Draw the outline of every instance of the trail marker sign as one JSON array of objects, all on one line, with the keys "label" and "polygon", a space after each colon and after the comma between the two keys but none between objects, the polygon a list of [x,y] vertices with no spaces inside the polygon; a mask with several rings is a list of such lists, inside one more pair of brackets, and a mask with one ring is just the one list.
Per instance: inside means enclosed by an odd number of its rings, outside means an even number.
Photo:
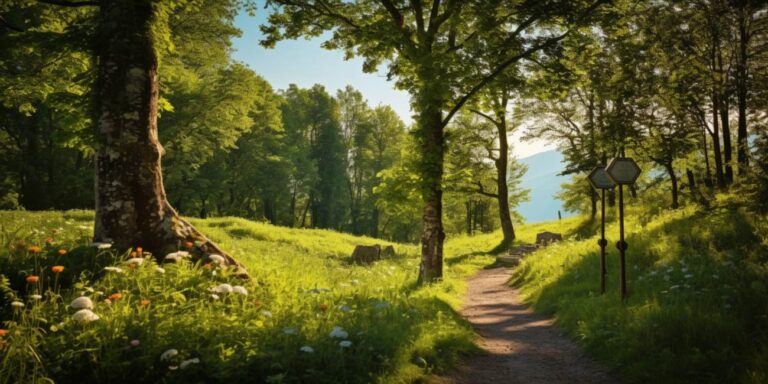
[{"label": "trail marker sign", "polygon": [[640,168],[633,159],[624,157],[618,157],[611,160],[611,161],[606,168],[607,175],[618,185],[630,185],[635,183],[641,172]]},{"label": "trail marker sign", "polygon": [[613,189],[616,185],[610,177],[603,167],[597,167],[589,174],[588,179],[593,188],[600,190]]}]

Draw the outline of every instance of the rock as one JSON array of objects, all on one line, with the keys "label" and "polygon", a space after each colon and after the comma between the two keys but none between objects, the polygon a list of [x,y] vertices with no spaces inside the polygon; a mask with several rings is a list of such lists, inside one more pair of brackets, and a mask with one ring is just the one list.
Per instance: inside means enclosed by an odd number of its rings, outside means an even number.
[{"label": "rock", "polygon": [[367,245],[359,245],[355,247],[352,256],[352,262],[360,264],[370,264],[381,259],[381,246],[379,245],[365,246]]},{"label": "rock", "polygon": [[558,241],[562,241],[562,234],[556,233],[546,231],[537,234],[536,239],[536,244],[545,246]]}]

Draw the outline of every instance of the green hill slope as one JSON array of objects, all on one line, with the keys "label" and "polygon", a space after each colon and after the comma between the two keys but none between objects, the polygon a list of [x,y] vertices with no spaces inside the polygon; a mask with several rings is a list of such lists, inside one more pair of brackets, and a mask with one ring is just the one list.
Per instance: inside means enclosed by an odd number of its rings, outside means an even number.
[{"label": "green hill slope", "polygon": [[[459,239],[448,247],[445,282],[422,288],[414,286],[418,267],[417,246],[394,244],[399,256],[368,267],[349,264],[349,257],[355,245],[382,242],[329,231],[287,229],[235,218],[195,219],[194,223],[246,265],[253,278],[250,282],[239,281],[222,269],[182,264],[163,265],[162,273],[150,258],[134,269],[124,262],[130,256],[92,248],[89,241],[92,213],[79,211],[60,213],[0,212],[0,272],[11,281],[3,284],[7,299],[2,306],[2,363],[0,382],[27,382],[47,376],[58,383],[77,382],[351,382],[411,382],[453,363],[460,354],[474,350],[472,329],[455,314],[464,290],[463,277],[494,260],[473,248],[478,242]],[[75,322],[70,302],[82,294],[91,298],[98,321]],[[219,284],[243,285],[248,295],[211,291]],[[163,360],[163,353],[174,349],[178,354]],[[28,275],[40,276],[37,283],[26,283]],[[55,265],[65,267],[58,275],[50,268]],[[121,268],[105,272],[104,266]],[[13,307],[13,300],[26,306]],[[99,271],[94,277],[88,271]]]}]

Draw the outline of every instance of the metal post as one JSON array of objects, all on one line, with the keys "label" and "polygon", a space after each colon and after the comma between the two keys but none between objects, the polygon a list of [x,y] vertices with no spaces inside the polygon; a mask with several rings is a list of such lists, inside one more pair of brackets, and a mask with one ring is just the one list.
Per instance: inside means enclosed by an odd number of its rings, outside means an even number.
[{"label": "metal post", "polygon": [[601,238],[598,242],[601,249],[600,264],[600,292],[601,294],[605,293],[606,287],[606,276],[607,272],[606,265],[606,250],[607,242],[605,238],[605,203],[606,193],[605,189],[601,189],[601,230]]},{"label": "metal post", "polygon": [[627,294],[626,279],[625,256],[625,252],[627,248],[627,244],[624,240],[624,214],[623,191],[623,187],[620,183],[618,186],[619,192],[619,209],[620,231],[620,239],[617,245],[617,247],[620,253],[620,292],[622,301],[626,299]]}]

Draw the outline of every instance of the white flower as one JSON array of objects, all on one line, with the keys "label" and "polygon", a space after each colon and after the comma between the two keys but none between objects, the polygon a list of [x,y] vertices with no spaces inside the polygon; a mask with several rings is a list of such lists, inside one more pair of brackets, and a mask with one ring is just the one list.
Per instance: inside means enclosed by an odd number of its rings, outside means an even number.
[{"label": "white flower", "polygon": [[22,308],[26,305],[22,302],[20,301],[13,301],[12,303],[11,301],[11,306],[18,308]]},{"label": "white flower", "polygon": [[189,253],[185,251],[178,251],[176,252],[170,253],[165,256],[164,260],[166,261],[173,262],[177,262],[183,259],[189,255]]},{"label": "white flower", "polygon": [[295,334],[297,333],[297,329],[293,327],[287,327],[283,329],[283,331],[284,333],[290,335]]},{"label": "white flower", "polygon": [[339,343],[339,345],[340,347],[345,348],[351,347],[352,343],[352,342],[348,340],[344,340]]},{"label": "white flower", "polygon": [[308,346],[302,346],[300,349],[300,351],[307,353],[313,353],[314,351],[314,349],[312,347]]},{"label": "white flower", "polygon": [[109,272],[122,273],[124,272],[121,268],[112,266],[107,266],[109,267],[104,267],[104,270]]},{"label": "white flower", "polygon": [[134,257],[136,258],[131,258],[125,261],[125,264],[129,265],[133,264],[138,265],[140,265],[146,260],[142,258]]},{"label": "white flower", "polygon": [[130,341],[130,345],[133,347],[138,347],[140,344],[140,340],[136,339]]},{"label": "white flower", "polygon": [[693,274],[687,274],[684,276],[686,279],[694,277],[693,276]]},{"label": "white flower", "polygon": [[108,249],[112,247],[112,245],[111,243],[103,242],[93,242],[91,246],[98,249]]},{"label": "white flower", "polygon": [[191,359],[185,360],[180,363],[179,368],[183,370],[184,369],[190,365],[193,364],[197,364],[200,362],[199,358],[193,358]]},{"label": "white flower", "polygon": [[94,321],[99,319],[99,316],[94,313],[89,309],[80,309],[72,315],[72,319],[76,321],[82,321],[87,322]]},{"label": "white flower", "polygon": [[226,264],[226,261],[224,257],[220,255],[216,254],[210,254],[212,255],[208,255],[208,257],[213,263],[221,265],[222,264]]},{"label": "white flower", "polygon": [[29,295],[29,298],[33,300],[41,300],[43,298],[42,295],[36,294],[31,294],[33,295]]},{"label": "white flower", "polygon": [[94,291],[94,296],[100,296],[104,295],[104,292],[102,291],[96,291],[95,293]]},{"label": "white flower", "polygon": [[93,308],[93,304],[90,298],[83,296],[74,299],[69,306],[75,309],[91,309]]},{"label": "white flower", "polygon": [[217,293],[229,293],[233,292],[233,288],[230,284],[224,283],[210,289],[214,292]]},{"label": "white flower", "polygon": [[237,285],[232,287],[232,292],[244,295],[248,295],[247,289],[242,286]]},{"label": "white flower", "polygon": [[155,267],[155,271],[161,274],[164,274],[166,272],[164,268],[157,266]]},{"label": "white flower", "polygon": [[348,336],[348,332],[346,332],[343,328],[336,326],[335,326],[330,333],[330,337],[346,339]]},{"label": "white flower", "polygon": [[270,311],[264,310],[263,311],[262,309],[261,314],[266,317],[271,318],[273,315]]},{"label": "white flower", "polygon": [[210,297],[215,300],[219,300],[220,299],[219,295],[215,294],[211,294]]},{"label": "white flower", "polygon": [[176,349],[170,349],[168,350],[167,350],[161,354],[160,359],[163,361],[168,360],[178,355],[178,350]]}]

